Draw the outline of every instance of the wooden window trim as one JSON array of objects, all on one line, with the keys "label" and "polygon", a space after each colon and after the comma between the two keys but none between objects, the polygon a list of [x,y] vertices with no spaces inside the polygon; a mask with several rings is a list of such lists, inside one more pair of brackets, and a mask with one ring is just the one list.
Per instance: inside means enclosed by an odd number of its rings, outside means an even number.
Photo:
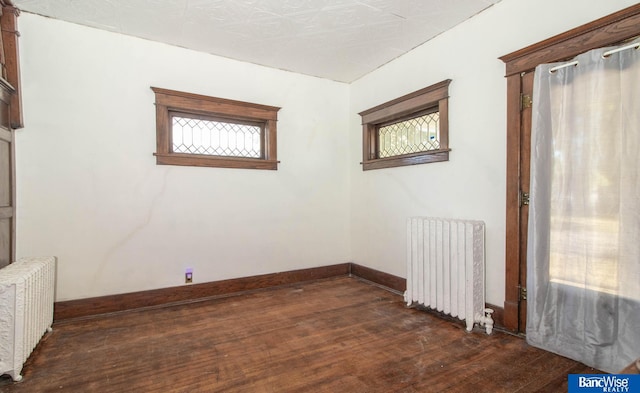
[{"label": "wooden window trim", "polygon": [[[277,154],[277,113],[280,108],[258,104],[213,97],[159,88],[151,87],[155,94],[157,150],[154,154],[158,165],[202,166],[211,167],[255,169],[277,170],[278,165]],[[173,153],[171,146],[171,116],[176,113],[208,118],[223,118],[228,121],[237,121],[241,123],[261,124],[263,128],[262,151],[262,158],[253,158],[218,156],[182,153]]]},{"label": "wooden window trim", "polygon": [[[362,118],[363,134],[363,157],[362,166],[363,170],[369,170],[444,161],[448,161],[449,157],[448,138],[448,87],[452,80],[448,79],[433,85],[379,105],[359,113]],[[413,115],[431,109],[439,112],[440,130],[440,149],[382,158],[378,158],[378,143],[377,130],[380,126],[410,118]]]},{"label": "wooden window trim", "polygon": [[514,331],[518,331],[518,315],[520,272],[520,260],[527,248],[521,248],[520,240],[521,234],[520,211],[520,153],[523,142],[520,135],[521,113],[521,74],[532,71],[539,64],[561,61],[590,50],[614,44],[640,35],[640,4],[637,4],[545,40],[500,57],[505,64],[507,83],[507,148],[506,209],[505,264],[506,268],[505,285],[504,324],[506,328]]},{"label": "wooden window trim", "polygon": [[20,14],[20,10],[13,5],[12,1],[6,0],[0,0],[1,12],[0,20],[1,30],[1,43],[3,59],[2,70],[2,78],[6,80],[12,87],[14,91],[10,100],[10,113],[11,129],[17,129],[24,127],[22,104],[22,95],[20,69],[19,50],[18,40],[20,35],[17,29],[17,19]]}]

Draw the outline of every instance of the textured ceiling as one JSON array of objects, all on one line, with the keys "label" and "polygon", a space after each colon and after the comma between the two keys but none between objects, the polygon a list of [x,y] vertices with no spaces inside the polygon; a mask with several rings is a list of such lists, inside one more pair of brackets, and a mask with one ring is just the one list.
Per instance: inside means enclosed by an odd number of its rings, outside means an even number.
[{"label": "textured ceiling", "polygon": [[179,46],[244,61],[344,82],[351,82],[469,18],[500,0],[14,0],[14,4],[23,11],[111,31]]}]

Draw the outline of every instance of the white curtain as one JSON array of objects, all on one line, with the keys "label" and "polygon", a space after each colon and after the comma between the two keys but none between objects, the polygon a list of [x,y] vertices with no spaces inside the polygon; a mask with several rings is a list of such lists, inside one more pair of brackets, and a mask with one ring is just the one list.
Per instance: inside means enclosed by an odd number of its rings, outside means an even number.
[{"label": "white curtain", "polygon": [[552,70],[563,63],[539,65],[535,71],[533,101],[530,202],[527,261],[527,282],[528,300],[526,336],[530,344],[573,359],[607,372],[618,372],[640,356],[640,49],[633,47],[605,56],[613,49],[621,49],[630,45],[598,49],[580,55],[570,61],[578,64]]}]

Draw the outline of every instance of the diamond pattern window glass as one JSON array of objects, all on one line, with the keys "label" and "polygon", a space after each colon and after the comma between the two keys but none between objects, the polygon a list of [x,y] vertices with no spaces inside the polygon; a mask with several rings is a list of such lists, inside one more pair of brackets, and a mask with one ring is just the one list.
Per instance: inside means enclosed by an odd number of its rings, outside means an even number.
[{"label": "diamond pattern window glass", "polygon": [[441,82],[361,112],[363,128],[363,170],[378,169],[443,161],[448,161],[450,150],[448,146],[448,86],[452,80],[445,80]]},{"label": "diamond pattern window glass", "polygon": [[220,120],[191,118],[178,115],[173,115],[172,120],[172,148],[174,153],[198,154],[233,157],[260,158],[262,155],[261,148],[262,126],[253,124],[242,124]]},{"label": "diamond pattern window glass", "polygon": [[436,150],[440,149],[439,122],[439,112],[434,112],[417,117],[378,127],[379,151],[379,158],[398,156],[406,154]]},{"label": "diamond pattern window glass", "polygon": [[155,154],[157,164],[164,165],[203,166],[215,167],[277,170],[277,113],[280,108],[276,107],[212,97],[152,87],[156,98],[156,133],[157,150]]}]

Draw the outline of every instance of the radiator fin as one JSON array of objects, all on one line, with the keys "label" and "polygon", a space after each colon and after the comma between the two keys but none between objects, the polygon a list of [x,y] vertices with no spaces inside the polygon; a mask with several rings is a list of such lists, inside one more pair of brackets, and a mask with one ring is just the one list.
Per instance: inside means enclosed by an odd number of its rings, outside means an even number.
[{"label": "radiator fin", "polygon": [[23,258],[5,267],[0,270],[0,374],[9,374],[15,382],[22,379],[21,373],[23,365],[46,331],[50,331],[53,320],[53,313],[55,278],[55,267],[56,261],[54,257],[39,257],[35,258]]},{"label": "radiator fin", "polygon": [[485,308],[485,282],[484,277],[485,255],[485,224],[481,221],[418,217],[412,217],[407,220],[407,289],[405,293],[405,300],[408,305],[418,305],[430,308],[465,321],[469,332],[476,322],[485,325],[488,334],[492,331],[493,323],[491,316],[492,310]]}]

